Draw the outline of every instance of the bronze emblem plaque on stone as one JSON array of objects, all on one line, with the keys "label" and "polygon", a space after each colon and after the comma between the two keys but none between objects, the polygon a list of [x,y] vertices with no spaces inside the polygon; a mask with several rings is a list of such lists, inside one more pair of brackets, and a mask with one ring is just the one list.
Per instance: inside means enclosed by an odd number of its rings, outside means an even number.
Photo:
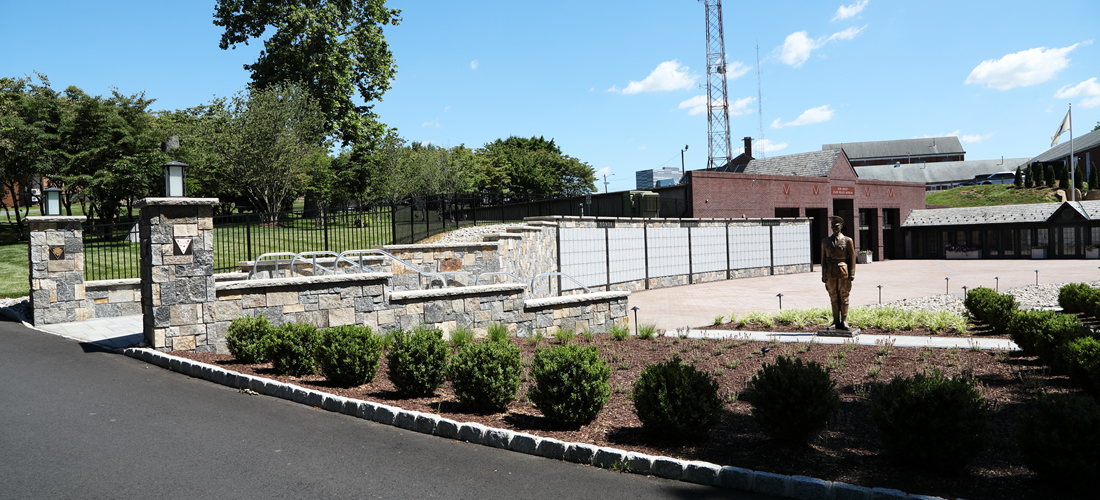
[{"label": "bronze emblem plaque on stone", "polygon": [[49,249],[49,260],[64,260],[65,249],[63,246],[50,246]]},{"label": "bronze emblem plaque on stone", "polygon": [[173,255],[192,255],[193,251],[192,244],[192,238],[174,238]]}]

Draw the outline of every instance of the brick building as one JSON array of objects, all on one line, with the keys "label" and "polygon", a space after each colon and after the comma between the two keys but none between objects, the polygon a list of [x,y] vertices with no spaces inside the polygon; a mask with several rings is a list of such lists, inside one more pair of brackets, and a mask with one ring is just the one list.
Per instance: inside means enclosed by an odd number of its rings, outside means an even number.
[{"label": "brick building", "polygon": [[[912,210],[926,208],[924,183],[871,180],[860,180],[843,149],[835,149],[759,159],[751,159],[739,165],[731,164],[719,170],[688,172],[687,204],[689,217],[704,218],[747,218],[808,217],[814,219],[811,225],[811,241],[817,241],[829,236],[828,217],[834,214],[845,219],[845,233],[852,237],[861,250],[870,250],[875,260],[904,258],[904,238],[899,227]],[[813,262],[820,262],[819,245],[811,245]]]},{"label": "brick building", "polygon": [[885,165],[944,162],[965,160],[965,152],[957,136],[942,137],[830,144],[823,145],[821,150],[844,149],[848,155],[850,163],[855,166]]}]

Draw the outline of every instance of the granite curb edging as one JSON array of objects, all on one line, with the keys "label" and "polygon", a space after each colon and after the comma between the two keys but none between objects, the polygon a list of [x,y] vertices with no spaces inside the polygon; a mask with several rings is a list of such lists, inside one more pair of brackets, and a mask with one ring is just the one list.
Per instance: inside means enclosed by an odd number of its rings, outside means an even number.
[{"label": "granite curb edging", "polygon": [[800,500],[945,500],[940,497],[908,494],[899,490],[883,488],[869,488],[797,475],[791,476],[770,473],[700,461],[687,461],[666,457],[649,455],[583,443],[571,443],[509,430],[492,428],[476,423],[461,423],[433,414],[401,409],[388,405],[338,396],[260,377],[242,374],[215,366],[163,353],[152,349],[131,347],[119,350],[122,354],[166,369],[243,391],[280,398],[322,409],[413,431],[521,453],[589,465],[616,471],[647,475],[721,488],[747,491]]}]

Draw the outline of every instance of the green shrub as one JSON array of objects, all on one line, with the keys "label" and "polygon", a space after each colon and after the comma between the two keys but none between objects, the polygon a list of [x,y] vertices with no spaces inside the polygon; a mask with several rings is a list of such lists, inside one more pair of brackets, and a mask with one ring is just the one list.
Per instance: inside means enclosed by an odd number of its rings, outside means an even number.
[{"label": "green shrub", "polygon": [[964,305],[970,313],[972,317],[989,325],[992,329],[994,334],[1002,335],[1006,333],[1008,323],[1017,310],[1018,305],[1013,296],[1009,294],[1001,294],[991,289],[980,287],[968,291],[964,301]]},{"label": "green shrub", "polygon": [[682,364],[680,358],[676,357],[670,361],[645,367],[634,385],[632,397],[637,415],[648,432],[668,434],[674,436],[691,436],[705,433],[720,420],[723,404],[718,395],[718,384],[710,374],[697,370],[694,366]]},{"label": "green shrub", "polygon": [[487,333],[488,339],[492,342],[508,342],[510,339],[510,334],[507,326],[499,322],[491,322],[487,328]]},{"label": "green shrub", "polygon": [[1084,336],[1076,339],[1063,346],[1060,357],[1065,365],[1072,380],[1096,395],[1100,395],[1100,340],[1090,336]]},{"label": "green shrub", "polygon": [[1058,302],[1065,313],[1081,313],[1089,311],[1089,302],[1096,300],[1094,288],[1085,283],[1071,283],[1063,286],[1059,289]]},{"label": "green shrub", "polygon": [[332,383],[342,387],[354,387],[371,382],[375,376],[384,341],[367,326],[345,325],[327,329],[321,333],[321,340],[316,353],[316,358],[325,377]]},{"label": "green shrub", "polygon": [[608,331],[609,334],[612,339],[618,341],[623,341],[629,338],[629,330],[626,326],[616,323],[611,326]]},{"label": "green shrub", "polygon": [[275,329],[268,338],[267,347],[268,358],[272,361],[274,370],[280,375],[300,376],[316,373],[317,365],[315,355],[321,339],[321,335],[317,328],[312,325],[303,323],[286,323]]},{"label": "green shrub", "polygon": [[774,364],[765,364],[754,376],[745,389],[744,395],[752,407],[752,415],[760,427],[773,438],[788,445],[798,446],[807,444],[822,429],[839,406],[839,397],[834,390],[836,382],[831,378],[827,369],[812,361],[804,365],[801,360],[780,355]]},{"label": "green shrub", "polygon": [[520,348],[510,343],[490,342],[468,344],[456,353],[451,362],[448,371],[448,377],[451,381],[457,397],[465,405],[477,412],[497,412],[503,410],[507,404],[514,400],[519,388],[522,369]]},{"label": "green shrub", "polygon": [[560,426],[575,428],[591,422],[609,400],[611,389],[609,382],[611,369],[599,356],[598,349],[594,346],[565,345],[538,350],[532,361],[532,376],[535,382],[528,394],[531,401],[548,419]]},{"label": "green shrub", "polygon": [[1040,323],[1037,335],[1035,348],[1041,362],[1050,366],[1062,373],[1068,372],[1069,366],[1061,356],[1064,352],[1063,347],[1077,339],[1089,335],[1092,331],[1086,326],[1082,325],[1075,316],[1064,314],[1054,314]]},{"label": "green shrub", "polygon": [[639,325],[637,335],[639,339],[646,340],[652,339],[656,336],[657,330],[656,324],[652,323],[645,323]]},{"label": "green shrub", "polygon": [[985,447],[987,422],[986,403],[971,382],[960,378],[947,379],[940,372],[934,371],[931,376],[920,373],[911,378],[895,377],[890,383],[878,385],[870,405],[872,419],[878,428],[886,450],[902,463],[923,468],[946,470],[957,470],[966,464]]},{"label": "green shrub", "polygon": [[1091,397],[1080,395],[1052,395],[1040,397],[1031,411],[1022,417],[1019,429],[1018,441],[1027,467],[1038,474],[1039,478],[1066,487],[1087,487],[1093,483],[1093,476],[1100,468],[1100,405]]},{"label": "green shrub", "polygon": [[1043,322],[1057,314],[1053,311],[1026,310],[1013,315],[1008,324],[1008,333],[1013,342],[1023,351],[1028,354],[1033,355],[1037,353],[1037,344],[1039,341],[1040,329]]},{"label": "green shrub", "polygon": [[266,344],[268,336],[274,331],[275,327],[271,325],[265,316],[256,316],[254,317],[240,317],[233,320],[228,328],[228,332],[225,338],[227,347],[234,357],[244,363],[263,363],[269,361]]},{"label": "green shrub", "polygon": [[395,332],[392,345],[387,354],[389,380],[394,384],[397,392],[407,396],[422,396],[431,395],[445,381],[447,357],[447,345],[441,330],[419,326],[411,333],[403,331]]}]

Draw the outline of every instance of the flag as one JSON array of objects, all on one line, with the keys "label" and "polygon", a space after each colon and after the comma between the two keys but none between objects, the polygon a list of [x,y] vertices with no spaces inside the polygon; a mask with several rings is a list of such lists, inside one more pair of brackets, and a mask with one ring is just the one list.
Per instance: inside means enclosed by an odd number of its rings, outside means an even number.
[{"label": "flag", "polygon": [[1064,133],[1071,130],[1071,121],[1070,114],[1068,111],[1066,116],[1056,132],[1052,137],[1051,148],[1057,145],[1059,141],[1060,136]]}]

